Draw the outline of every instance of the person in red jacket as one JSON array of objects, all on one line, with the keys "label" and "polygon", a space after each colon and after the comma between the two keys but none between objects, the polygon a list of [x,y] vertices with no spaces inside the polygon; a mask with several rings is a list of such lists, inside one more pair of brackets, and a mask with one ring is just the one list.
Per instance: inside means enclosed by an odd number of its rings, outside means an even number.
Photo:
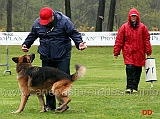
[{"label": "person in red jacket", "polygon": [[140,15],[137,9],[134,8],[130,10],[128,14],[128,22],[124,23],[120,28],[116,37],[114,48],[114,54],[115,58],[118,58],[118,55],[120,55],[120,51],[122,50],[123,57],[124,61],[124,63],[126,66],[126,72],[127,80],[126,93],[136,93],[138,90],[138,85],[140,80],[142,69],[142,68],[145,64],[146,55],[149,57],[151,57],[152,49],[150,42],[150,35],[148,31],[148,29],[140,20]]}]

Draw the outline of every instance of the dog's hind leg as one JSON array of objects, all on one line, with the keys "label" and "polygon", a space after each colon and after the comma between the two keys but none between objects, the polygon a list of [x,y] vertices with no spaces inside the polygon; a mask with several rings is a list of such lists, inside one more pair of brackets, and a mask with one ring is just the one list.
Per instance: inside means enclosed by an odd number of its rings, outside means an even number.
[{"label": "dog's hind leg", "polygon": [[69,107],[67,104],[71,101],[70,97],[69,99],[68,96],[63,97],[59,96],[61,97],[57,96],[56,95],[57,100],[62,104],[56,109],[56,112],[62,112],[66,111]]},{"label": "dog's hind leg", "polygon": [[63,112],[69,108],[67,104],[72,100],[68,97],[70,89],[72,84],[68,81],[62,81],[64,80],[60,81],[54,84],[52,88],[53,90],[53,92],[57,99],[61,105],[56,109],[56,112]]},{"label": "dog's hind leg", "polygon": [[42,108],[43,109],[39,112],[45,112],[46,111],[45,108],[44,97],[42,93],[41,95],[37,95],[38,98],[41,106]]},{"label": "dog's hind leg", "polygon": [[12,113],[21,113],[19,112],[23,111],[24,108],[29,97],[29,95],[23,95],[22,93],[20,105],[18,110]]}]

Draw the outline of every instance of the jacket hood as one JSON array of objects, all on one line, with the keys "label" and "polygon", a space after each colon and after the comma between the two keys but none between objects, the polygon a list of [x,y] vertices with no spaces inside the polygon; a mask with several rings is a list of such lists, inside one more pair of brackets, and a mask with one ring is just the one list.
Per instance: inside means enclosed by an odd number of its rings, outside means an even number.
[{"label": "jacket hood", "polygon": [[53,11],[54,17],[56,20],[61,20],[63,15],[62,14],[62,13],[57,11]]},{"label": "jacket hood", "polygon": [[135,8],[133,8],[129,11],[128,16],[128,22],[130,25],[131,15],[133,14],[137,15],[137,21],[139,25],[140,21],[140,15],[137,9]]}]

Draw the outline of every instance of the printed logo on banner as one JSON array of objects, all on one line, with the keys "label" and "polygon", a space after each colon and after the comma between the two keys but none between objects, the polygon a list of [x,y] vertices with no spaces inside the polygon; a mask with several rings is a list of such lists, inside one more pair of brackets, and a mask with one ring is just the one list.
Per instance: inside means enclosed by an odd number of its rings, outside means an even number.
[{"label": "printed logo on banner", "polygon": [[13,33],[7,32],[6,33],[2,33],[2,35],[9,36],[13,36]]},{"label": "printed logo on banner", "polygon": [[118,34],[116,33],[109,33],[109,36],[116,36]]},{"label": "printed logo on banner", "polygon": [[[21,45],[22,44],[29,33],[30,32],[1,32],[0,37],[0,45]],[[39,39],[36,39],[33,45],[39,45]]]}]

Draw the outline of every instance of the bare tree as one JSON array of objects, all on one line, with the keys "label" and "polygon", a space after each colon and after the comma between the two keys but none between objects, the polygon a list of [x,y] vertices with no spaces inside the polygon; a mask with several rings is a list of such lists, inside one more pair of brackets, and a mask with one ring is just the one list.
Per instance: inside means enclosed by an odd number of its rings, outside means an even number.
[{"label": "bare tree", "polygon": [[107,31],[113,31],[114,18],[115,10],[116,0],[111,0],[110,5],[109,16],[108,20]]},{"label": "bare tree", "polygon": [[96,27],[95,31],[102,31],[102,25],[104,18],[105,4],[105,0],[99,0],[98,14],[97,15]]},{"label": "bare tree", "polygon": [[[2,11],[3,13],[2,9],[0,9],[0,19],[1,21],[3,16]],[[0,1],[0,8],[1,8],[2,4],[4,1],[2,1],[4,0]]]},{"label": "bare tree", "polygon": [[11,32],[12,30],[12,0],[8,0],[7,5],[7,32]]},{"label": "bare tree", "polygon": [[70,0],[65,0],[65,8],[66,16],[68,16],[71,20],[71,13]]}]

